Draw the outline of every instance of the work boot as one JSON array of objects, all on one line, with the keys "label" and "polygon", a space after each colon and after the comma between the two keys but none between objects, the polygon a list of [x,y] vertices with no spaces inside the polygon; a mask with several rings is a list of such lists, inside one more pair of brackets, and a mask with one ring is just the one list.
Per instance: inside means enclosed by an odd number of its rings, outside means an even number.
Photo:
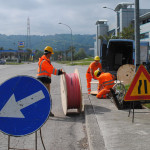
[{"label": "work boot", "polygon": [[49,116],[51,117],[54,117],[54,115],[51,111]]},{"label": "work boot", "polygon": [[91,91],[88,91],[88,95],[92,94],[91,93]]}]

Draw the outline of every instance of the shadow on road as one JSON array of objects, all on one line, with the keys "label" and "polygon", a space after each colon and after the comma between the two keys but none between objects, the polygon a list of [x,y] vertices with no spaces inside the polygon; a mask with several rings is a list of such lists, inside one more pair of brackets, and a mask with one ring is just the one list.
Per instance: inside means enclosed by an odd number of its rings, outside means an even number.
[{"label": "shadow on road", "polygon": [[85,121],[85,117],[84,112],[79,114],[80,113],[72,112],[73,113],[68,113],[67,116],[61,116],[63,117],[56,116],[52,118],[51,116],[48,120],[60,121],[69,122],[80,122],[81,123]]},{"label": "shadow on road", "polygon": [[111,112],[111,110],[107,108],[99,106],[94,105],[90,105],[86,104],[85,106],[87,111],[88,111],[88,115],[93,114],[103,114],[107,112]]}]

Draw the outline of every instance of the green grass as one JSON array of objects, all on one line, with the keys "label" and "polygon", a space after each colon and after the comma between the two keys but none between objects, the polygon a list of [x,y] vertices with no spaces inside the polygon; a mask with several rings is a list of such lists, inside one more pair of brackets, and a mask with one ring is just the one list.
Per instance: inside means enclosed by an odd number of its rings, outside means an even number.
[{"label": "green grass", "polygon": [[125,85],[126,92],[129,88],[130,86],[130,85],[129,83],[129,85]]},{"label": "green grass", "polygon": [[20,65],[25,63],[23,63],[11,62],[6,62],[6,65]]},{"label": "green grass", "polygon": [[58,63],[70,65],[89,65],[92,61],[93,63],[93,58],[90,57],[90,58],[79,60],[73,60],[72,64],[71,61],[58,61]]},{"label": "green grass", "polygon": [[150,103],[145,103],[147,104],[143,104],[144,106],[150,109]]}]

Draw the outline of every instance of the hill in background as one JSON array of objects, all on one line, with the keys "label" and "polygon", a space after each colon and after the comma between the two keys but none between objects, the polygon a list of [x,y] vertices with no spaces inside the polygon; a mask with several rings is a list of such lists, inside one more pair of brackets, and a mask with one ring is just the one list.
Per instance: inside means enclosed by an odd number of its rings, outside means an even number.
[{"label": "hill in background", "polygon": [[[0,47],[1,47],[5,50],[11,49],[14,50],[18,49],[18,43],[19,41],[23,41],[25,42],[25,46],[24,49],[28,49],[27,48],[34,50],[43,50],[45,46],[49,45],[50,46],[56,51],[63,51],[67,50],[71,45],[72,47],[71,35],[69,34],[59,34],[42,36],[36,35],[30,35],[30,36],[27,40],[27,36],[25,35],[4,35],[0,34]],[[90,50],[89,49],[89,48],[93,48],[94,46],[95,39],[94,39],[96,35],[84,35],[76,34],[78,35],[73,35],[73,45],[77,51],[81,48],[83,48],[88,55],[94,55],[94,52]],[[30,42],[26,42],[30,40]],[[29,47],[26,46],[29,45]]]}]

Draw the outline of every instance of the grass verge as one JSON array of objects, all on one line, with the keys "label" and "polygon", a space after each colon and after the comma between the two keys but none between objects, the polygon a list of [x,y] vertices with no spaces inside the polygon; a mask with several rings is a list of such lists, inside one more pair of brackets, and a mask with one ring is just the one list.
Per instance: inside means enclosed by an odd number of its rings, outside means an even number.
[{"label": "grass verge", "polygon": [[70,61],[56,61],[59,63],[69,65],[88,65],[92,62],[94,61],[92,57],[91,57],[89,58],[88,58],[80,60],[73,60],[72,62]]},{"label": "grass verge", "polygon": [[6,65],[20,65],[25,63],[23,63],[11,62],[6,62]]}]

